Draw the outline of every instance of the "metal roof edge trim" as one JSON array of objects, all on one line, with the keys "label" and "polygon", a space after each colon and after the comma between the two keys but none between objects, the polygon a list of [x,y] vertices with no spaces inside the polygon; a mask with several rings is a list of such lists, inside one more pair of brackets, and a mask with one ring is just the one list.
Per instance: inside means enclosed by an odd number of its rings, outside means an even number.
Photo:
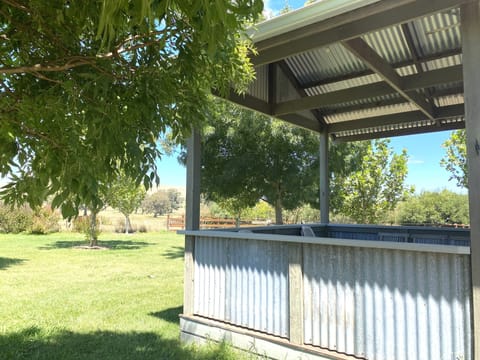
[{"label": "metal roof edge trim", "polygon": [[247,30],[247,34],[251,37],[254,42],[262,41],[311,24],[317,22],[331,18],[360,8],[366,6],[383,1],[381,0],[324,0],[306,6],[283,15],[267,20],[256,25]]},{"label": "metal roof edge trim", "polygon": [[302,243],[324,245],[342,246],[364,248],[372,248],[394,250],[424,252],[443,253],[465,255],[470,255],[470,248],[465,246],[443,245],[422,244],[389,242],[369,240],[357,240],[319,237],[297,236],[288,235],[244,233],[231,231],[186,230],[177,231],[178,234],[183,234],[187,236],[194,236],[220,238],[226,238],[245,239],[269,241],[284,242]]}]

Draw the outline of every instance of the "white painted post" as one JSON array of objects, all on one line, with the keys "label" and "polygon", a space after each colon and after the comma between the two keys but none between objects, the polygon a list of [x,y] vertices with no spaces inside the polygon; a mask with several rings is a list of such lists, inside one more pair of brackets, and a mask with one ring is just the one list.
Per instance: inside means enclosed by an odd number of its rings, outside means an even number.
[{"label": "white painted post", "polygon": [[465,103],[465,114],[467,149],[470,221],[471,229],[471,268],[472,290],[472,336],[473,342],[472,346],[473,354],[472,359],[480,360],[480,73],[479,69],[480,59],[480,1],[475,1],[462,6],[461,13],[464,91]]},{"label": "white painted post", "polygon": [[324,131],[320,133],[319,161],[320,163],[320,192],[319,196],[320,206],[320,222],[327,224],[329,223],[329,181],[328,158],[328,148],[329,144],[328,133],[325,129]]},{"label": "white painted post", "polygon": [[[187,163],[186,196],[186,205],[185,230],[198,230],[200,222],[200,187],[201,155],[200,136],[198,132],[194,129],[191,136],[187,141]],[[184,298],[183,315],[193,315],[194,311],[194,260],[195,238],[192,236],[185,236],[185,255],[184,278]]]}]

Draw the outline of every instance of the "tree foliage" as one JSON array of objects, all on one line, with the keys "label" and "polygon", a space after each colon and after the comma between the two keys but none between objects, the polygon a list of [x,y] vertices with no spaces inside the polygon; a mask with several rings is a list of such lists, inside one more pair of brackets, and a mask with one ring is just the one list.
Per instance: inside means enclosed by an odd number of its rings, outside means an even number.
[{"label": "tree foliage", "polygon": [[467,165],[466,134],[464,129],[452,132],[451,136],[441,145],[445,148],[446,152],[445,156],[441,159],[440,164],[442,166],[450,173],[450,180],[455,180],[458,187],[468,188],[468,169]]},{"label": "tree foliage", "polygon": [[422,192],[421,194],[407,198],[405,201],[399,204],[398,213],[398,220],[401,225],[434,225],[457,224],[469,224],[469,217],[468,196],[463,194],[459,194],[446,190],[439,192]]},{"label": "tree foliage", "polygon": [[405,149],[401,154],[395,154],[389,146],[389,139],[384,139],[365,143],[360,162],[352,161],[352,173],[337,174],[333,180],[335,188],[340,189],[336,194],[336,205],[335,212],[342,213],[359,223],[377,223],[382,220],[386,212],[393,210],[399,201],[414,190],[404,185],[408,171],[407,164],[408,157]]},{"label": "tree foliage", "polygon": [[220,203],[228,202],[229,211],[238,214],[243,209],[255,206],[259,199],[263,199],[276,209],[276,223],[282,223],[282,209],[293,209],[308,201],[314,188],[315,179],[318,175],[318,138],[313,133],[241,108],[223,102],[218,104],[217,116],[212,117],[203,135],[202,154],[202,191],[207,199]]},{"label": "tree foliage", "polygon": [[171,213],[175,210],[179,209],[183,202],[180,192],[174,189],[169,189],[167,190],[160,190],[146,197],[142,204],[142,208],[144,212],[148,213],[152,213],[154,217]]},{"label": "tree foliage", "polygon": [[158,136],[168,128],[178,137],[186,136],[193,125],[201,124],[208,107],[210,89],[225,93],[233,83],[241,91],[253,77],[253,71],[248,61],[249,44],[242,35],[246,22],[254,20],[263,8],[261,0],[217,1],[202,0],[190,1],[117,0],[53,1],[33,0],[29,2],[10,0],[0,3],[0,176],[8,176],[11,182],[3,188],[2,197],[9,203],[29,202],[32,206],[40,205],[47,195],[54,194],[53,207],[61,206],[63,215],[75,216],[81,203],[95,210],[103,205],[99,188],[115,179],[120,168],[126,175],[149,186],[157,179],[155,162],[161,154],[157,145]]},{"label": "tree foliage", "polygon": [[26,232],[34,234],[46,234],[60,231],[59,221],[60,219],[60,215],[48,206],[39,207],[33,210],[26,205],[18,207],[13,207],[0,202],[0,233],[15,233]]},{"label": "tree foliage", "polygon": [[106,201],[110,206],[119,211],[125,216],[125,233],[129,234],[130,228],[130,215],[139,208],[146,194],[145,188],[141,185],[136,184],[134,180],[121,174],[117,179],[108,186],[106,197]]}]

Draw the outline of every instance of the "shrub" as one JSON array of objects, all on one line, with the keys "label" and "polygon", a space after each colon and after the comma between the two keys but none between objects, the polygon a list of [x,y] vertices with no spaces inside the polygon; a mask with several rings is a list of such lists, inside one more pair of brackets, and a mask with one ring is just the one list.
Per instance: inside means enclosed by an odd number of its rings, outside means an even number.
[{"label": "shrub", "polygon": [[469,219],[468,196],[464,194],[459,194],[446,190],[439,192],[423,192],[420,194],[409,198],[400,204],[398,213],[400,224],[405,225],[431,225],[429,226],[452,224],[469,224]]},{"label": "shrub", "polygon": [[[125,233],[126,228],[125,227],[125,221],[123,220],[119,220],[118,219],[117,224],[114,229],[115,232],[118,233]],[[138,230],[135,229],[137,228],[131,224],[130,225],[128,233],[134,233]]]},{"label": "shrub", "polygon": [[35,234],[46,234],[56,232],[60,230],[59,222],[60,218],[59,214],[53,210],[52,210],[50,206],[46,206],[34,211],[32,219],[32,223],[28,229],[30,233]]},{"label": "shrub", "polygon": [[32,225],[33,219],[33,213],[31,209],[27,206],[17,207],[12,207],[4,204],[0,202],[0,232],[9,233],[18,233],[26,231]]},{"label": "shrub", "polygon": [[[73,220],[73,231],[85,234],[86,240],[90,240],[90,231],[91,217],[89,216],[79,216]],[[96,220],[96,236],[97,238],[100,233],[100,222],[98,218]]]},{"label": "shrub", "polygon": [[147,232],[147,228],[146,225],[143,224],[138,227],[138,232],[142,233],[146,233]]}]

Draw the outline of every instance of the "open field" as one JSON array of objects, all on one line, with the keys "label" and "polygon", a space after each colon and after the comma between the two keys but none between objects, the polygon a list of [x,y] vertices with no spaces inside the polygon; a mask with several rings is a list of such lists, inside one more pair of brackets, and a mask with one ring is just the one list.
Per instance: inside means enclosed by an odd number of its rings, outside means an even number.
[{"label": "open field", "polygon": [[[134,229],[138,229],[143,226],[148,232],[157,232],[167,230],[167,216],[161,216],[155,217],[151,214],[134,213],[130,215],[131,224]],[[99,218],[101,225],[102,231],[109,232],[114,232],[118,227],[123,228],[125,221],[125,217],[119,211],[109,208],[107,208],[99,213]]]},{"label": "open field", "polygon": [[178,340],[179,335],[178,314],[182,312],[183,290],[183,237],[170,232],[162,232],[130,235],[106,233],[100,234],[100,245],[107,246],[109,250],[87,250],[74,247],[85,243],[82,235],[64,232],[45,236],[23,235],[0,235],[0,359],[210,359],[235,359],[239,357],[227,346],[211,346],[202,349],[182,346]]}]

